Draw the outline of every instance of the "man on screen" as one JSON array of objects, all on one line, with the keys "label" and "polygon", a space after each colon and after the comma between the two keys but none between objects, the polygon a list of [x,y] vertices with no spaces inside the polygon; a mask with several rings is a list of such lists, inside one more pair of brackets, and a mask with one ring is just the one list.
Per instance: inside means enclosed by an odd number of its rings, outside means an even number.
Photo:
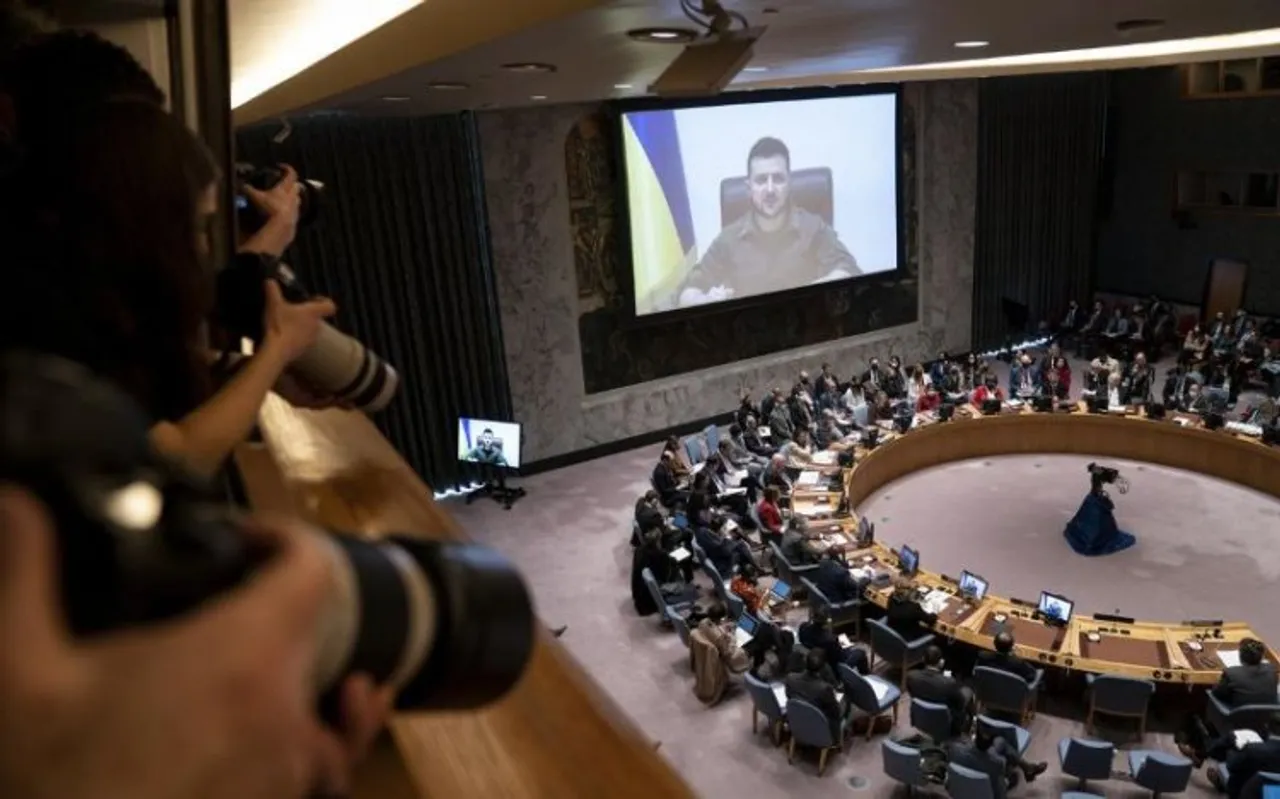
[{"label": "man on screen", "polygon": [[482,431],[476,446],[467,454],[466,460],[484,464],[504,467],[509,465],[503,453],[501,440],[496,439],[491,429],[487,428]]},{"label": "man on screen", "polygon": [[793,204],[790,192],[791,165],[788,147],[777,138],[765,137],[754,143],[747,157],[747,181],[752,209],[722,230],[680,289],[676,303],[682,307],[784,290],[809,284],[857,276],[860,272],[856,260],[839,240],[835,231],[820,217]]}]

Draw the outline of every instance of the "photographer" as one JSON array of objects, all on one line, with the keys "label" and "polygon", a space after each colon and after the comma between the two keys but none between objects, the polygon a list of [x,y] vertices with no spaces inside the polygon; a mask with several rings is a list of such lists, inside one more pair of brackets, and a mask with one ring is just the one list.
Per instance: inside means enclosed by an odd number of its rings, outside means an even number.
[{"label": "photographer", "polygon": [[320,791],[324,796],[345,793],[351,762],[370,744],[388,714],[392,697],[358,676],[343,685],[344,731],[341,736],[321,724],[314,709],[315,632],[332,576],[327,561],[300,525],[283,522],[256,523],[249,532],[276,553],[251,581],[179,622],[96,637],[90,641],[72,640],[58,606],[54,531],[45,509],[26,492],[0,487],[0,715],[0,795],[28,799],[164,799],[197,795],[206,799],[294,799]]},{"label": "photographer", "polygon": [[[206,149],[181,123],[150,102],[125,99],[83,109],[75,119],[30,149],[6,186],[8,241],[14,249],[9,306],[3,313],[4,345],[55,353],[84,364],[126,388],[154,418],[153,445],[197,474],[212,475],[252,429],[265,398],[291,362],[310,347],[323,320],[336,310],[327,299],[295,304],[285,302],[275,282],[265,284],[264,336],[254,356],[216,392],[211,388],[210,357],[203,347],[204,324],[214,304],[207,260],[207,222],[216,210],[217,171]],[[252,194],[271,219],[252,246],[272,248],[286,244],[296,223],[297,182],[291,175],[271,192]]]}]

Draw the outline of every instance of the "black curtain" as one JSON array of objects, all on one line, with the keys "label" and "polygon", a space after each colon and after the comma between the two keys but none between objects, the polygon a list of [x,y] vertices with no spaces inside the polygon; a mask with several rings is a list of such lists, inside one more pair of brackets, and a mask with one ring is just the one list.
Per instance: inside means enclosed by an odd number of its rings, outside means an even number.
[{"label": "black curtain", "polygon": [[1005,77],[983,80],[980,85],[978,198],[976,216],[973,334],[974,347],[982,349],[1003,344],[1009,331],[1006,308],[1023,305],[1028,313],[1024,332],[1029,332],[1042,320],[1052,321],[1072,298],[1086,301],[1093,260],[1106,123],[1107,77],[1105,72]]},{"label": "black curtain", "polygon": [[393,364],[401,377],[400,392],[388,409],[374,418],[385,435],[427,483],[438,491],[470,481],[470,473],[457,463],[457,418],[461,415],[510,420],[511,404],[491,260],[474,119],[468,114],[422,118],[380,120],[319,117],[295,120],[282,143],[282,123],[246,128],[237,134],[237,160],[259,164],[290,163],[305,177],[326,184],[318,218],[301,232],[285,259],[311,291],[333,297],[339,309],[335,323]]}]

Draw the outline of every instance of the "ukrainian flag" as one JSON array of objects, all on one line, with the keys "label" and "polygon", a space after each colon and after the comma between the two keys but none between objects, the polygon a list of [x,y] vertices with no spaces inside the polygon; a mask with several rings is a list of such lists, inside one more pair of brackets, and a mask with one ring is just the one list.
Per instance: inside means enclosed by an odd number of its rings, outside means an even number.
[{"label": "ukrainian flag", "polygon": [[633,113],[624,119],[624,141],[627,176],[637,313],[643,313],[672,307],[675,291],[698,259],[691,210],[674,110]]}]

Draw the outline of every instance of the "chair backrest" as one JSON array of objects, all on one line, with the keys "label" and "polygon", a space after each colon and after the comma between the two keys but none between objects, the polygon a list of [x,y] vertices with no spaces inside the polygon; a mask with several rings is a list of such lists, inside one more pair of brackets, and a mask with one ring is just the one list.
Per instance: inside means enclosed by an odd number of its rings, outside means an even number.
[{"label": "chair backrest", "polygon": [[1096,709],[1105,713],[1120,715],[1141,716],[1145,715],[1150,700],[1155,690],[1155,684],[1149,681],[1120,676],[1100,675],[1094,679],[1091,687],[1093,704]]},{"label": "chair backrest", "polygon": [[909,786],[920,787],[926,783],[922,765],[922,757],[919,750],[899,744],[886,738],[882,743],[883,770],[885,774],[895,781]]},{"label": "chair backrest", "polygon": [[1109,742],[1079,739],[1069,739],[1062,765],[1063,773],[1083,779],[1109,779],[1112,769],[1115,749],[1113,744]]},{"label": "chair backrest", "polygon": [[789,697],[785,712],[792,735],[798,744],[814,747],[830,747],[838,745],[832,734],[831,724],[823,713],[815,706],[803,700]]},{"label": "chair backrest", "polygon": [[726,602],[728,615],[731,619],[736,620],[747,611],[744,600],[735,594],[726,591],[724,598]]},{"label": "chair backrest", "polygon": [[948,766],[946,787],[948,795],[956,799],[997,799],[989,775],[951,762]]},{"label": "chair backrest", "polygon": [[1193,767],[1192,762],[1188,759],[1156,751],[1152,751],[1147,753],[1134,777],[1135,783],[1156,793],[1176,793],[1185,790],[1189,781]]},{"label": "chair backrest", "polygon": [[[790,196],[795,205],[820,217],[829,225],[833,225],[833,181],[831,168],[826,167],[817,167],[791,171],[790,176]],[[722,227],[727,227],[750,211],[750,195],[746,176],[734,176],[722,180],[720,188]]]},{"label": "chair backrest", "polygon": [[749,694],[756,709],[769,719],[775,721],[784,717],[784,712],[771,685],[751,675],[750,673],[745,673],[744,680]]},{"label": "chair backrest", "polygon": [[1231,709],[1227,715],[1228,726],[1232,729],[1249,729],[1262,732],[1268,729],[1270,717],[1280,712],[1280,705],[1264,704],[1244,705]]},{"label": "chair backrest", "polygon": [[880,711],[879,705],[874,688],[862,675],[845,663],[836,664],[838,674],[844,686],[847,697],[854,706],[866,713],[875,714]]},{"label": "chair backrest", "polygon": [[990,717],[986,715],[978,715],[975,721],[977,728],[995,738],[1002,738],[1015,751],[1021,752],[1024,747],[1020,745],[1018,733],[1019,729],[1018,725]]},{"label": "chair backrest", "polygon": [[690,539],[691,549],[696,563],[701,564],[708,562],[708,560],[705,552],[699,543],[694,539]]},{"label": "chair backrest", "polygon": [[713,424],[704,429],[703,435],[707,443],[708,453],[714,453],[718,452],[720,437],[720,431],[717,425]]},{"label": "chair backrest", "polygon": [[667,604],[659,586],[651,570],[647,567],[642,570],[642,578],[646,586],[654,600],[659,612],[659,619],[666,612]]},{"label": "chair backrest", "polygon": [[725,586],[725,580],[721,573],[711,559],[707,559],[701,564],[705,574],[712,583],[713,589],[719,599],[728,605],[729,601],[729,594]]},{"label": "chair backrest", "polygon": [[697,436],[690,436],[684,440],[683,444],[691,465],[701,463],[705,458],[705,453],[703,448],[701,439]]},{"label": "chair backrest", "polygon": [[910,709],[910,722],[913,727],[924,733],[937,742],[943,742],[952,737],[952,722],[950,710],[946,705],[930,702],[912,697]]},{"label": "chair backrest", "polygon": [[899,663],[906,657],[907,643],[905,639],[882,620],[878,619],[868,620],[871,646],[873,651],[876,655],[893,663]]},{"label": "chair backrest", "polygon": [[798,578],[809,594],[810,605],[815,608],[825,608],[831,605],[830,599],[807,577],[802,576]]},{"label": "chair backrest", "polygon": [[1268,785],[1280,785],[1280,773],[1270,772],[1256,772],[1242,787],[1241,796],[1246,797],[1260,796],[1264,787]]},{"label": "chair backrest", "polygon": [[1030,693],[1030,686],[1021,676],[995,668],[984,666],[978,666],[973,670],[975,696],[981,704],[1003,709],[1017,709],[1022,707]]}]

